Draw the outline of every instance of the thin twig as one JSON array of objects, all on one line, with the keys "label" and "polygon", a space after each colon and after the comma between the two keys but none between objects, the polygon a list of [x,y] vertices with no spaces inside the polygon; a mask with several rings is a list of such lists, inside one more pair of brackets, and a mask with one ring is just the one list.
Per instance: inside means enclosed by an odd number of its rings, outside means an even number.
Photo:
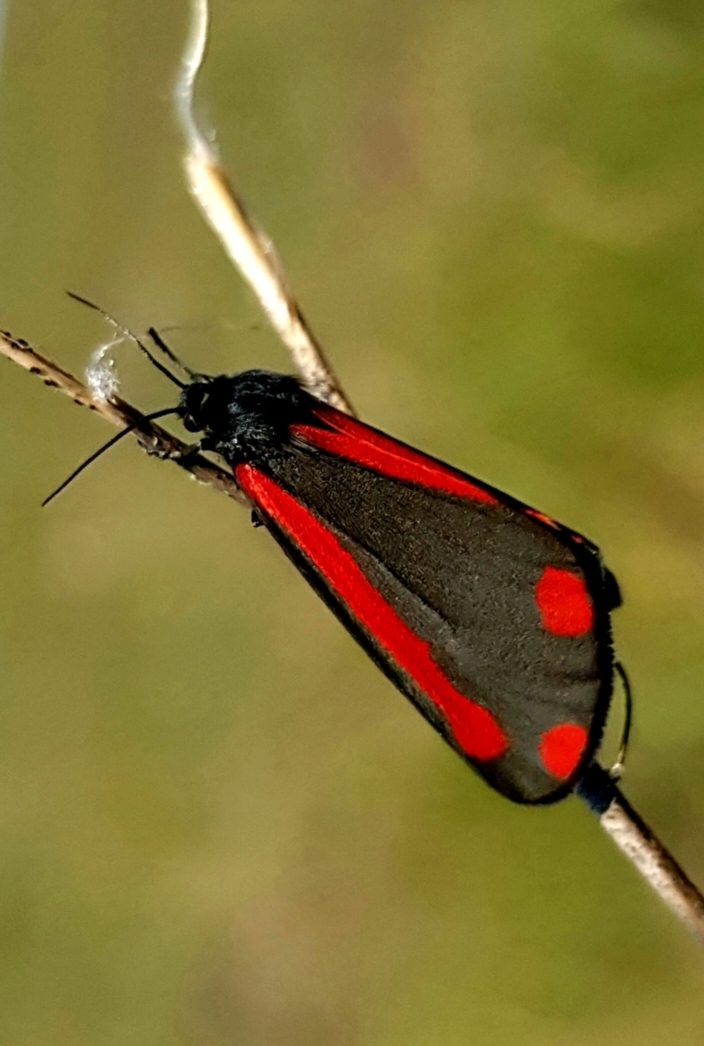
[{"label": "thin twig", "polygon": [[[15,338],[7,332],[0,332],[0,352],[28,371],[39,376],[45,385],[59,389],[79,405],[87,407],[116,427],[131,425],[143,418],[141,411],[119,398],[110,401],[94,397],[86,386],[70,373],[36,351],[25,340]],[[170,460],[189,472],[195,478],[247,506],[251,504],[239,488],[231,474],[158,425],[145,420],[135,435],[141,447],[151,455]]]},{"label": "thin twig", "polygon": [[693,934],[704,944],[704,898],[679,865],[621,793],[617,790],[616,795],[607,809],[600,817],[600,823],[617,845],[670,908],[682,919]]},{"label": "thin twig", "polygon": [[[204,135],[195,118],[193,110],[194,86],[206,52],[209,30],[208,0],[192,0],[192,26],[175,89],[176,112],[185,136],[187,149],[184,166],[192,195],[231,259],[257,295],[263,310],[289,350],[305,384],[318,397],[351,413],[351,407],[333,370],[304,320],[284,274],[273,243],[248,216],[219,162],[213,142]],[[704,943],[704,898],[642,820],[615,788],[612,778],[595,763],[576,791],[600,815],[600,824],[660,896]]]},{"label": "thin twig", "polygon": [[577,786],[576,793],[599,818],[601,826],[670,909],[679,916],[700,944],[704,945],[704,896],[673,857],[623,795],[611,774],[594,762]]},{"label": "thin twig", "polygon": [[191,33],[183,55],[174,93],[176,112],[186,140],[186,151],[183,162],[189,187],[194,199],[228,255],[256,295],[265,314],[290,352],[304,384],[318,398],[352,414],[352,408],[320,346],[306,322],[287,280],[273,242],[256,224],[231,186],[217,156],[213,141],[208,139],[198,125],[193,112],[193,100],[195,83],[204,58],[208,40],[209,16],[207,0],[193,0]]}]

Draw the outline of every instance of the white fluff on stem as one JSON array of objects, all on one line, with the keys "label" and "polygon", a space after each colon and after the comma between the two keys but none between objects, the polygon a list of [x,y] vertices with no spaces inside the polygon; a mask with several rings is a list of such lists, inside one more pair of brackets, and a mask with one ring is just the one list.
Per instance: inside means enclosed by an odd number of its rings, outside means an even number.
[{"label": "white fluff on stem", "polygon": [[120,383],[112,350],[127,339],[125,335],[117,335],[109,341],[98,346],[91,355],[90,361],[85,370],[86,383],[94,399],[107,402],[113,400],[119,392]]}]

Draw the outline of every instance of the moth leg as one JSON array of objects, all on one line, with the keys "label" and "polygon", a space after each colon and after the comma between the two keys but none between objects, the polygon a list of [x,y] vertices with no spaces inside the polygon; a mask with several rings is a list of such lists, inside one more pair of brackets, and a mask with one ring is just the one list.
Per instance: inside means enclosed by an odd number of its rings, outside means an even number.
[{"label": "moth leg", "polygon": [[179,462],[183,462],[188,460],[196,455],[203,449],[200,443],[189,444],[181,449],[173,450],[162,450],[154,446],[150,439],[149,435],[143,434],[138,434],[138,439],[140,444],[148,455],[156,457],[160,460],[169,460]]}]

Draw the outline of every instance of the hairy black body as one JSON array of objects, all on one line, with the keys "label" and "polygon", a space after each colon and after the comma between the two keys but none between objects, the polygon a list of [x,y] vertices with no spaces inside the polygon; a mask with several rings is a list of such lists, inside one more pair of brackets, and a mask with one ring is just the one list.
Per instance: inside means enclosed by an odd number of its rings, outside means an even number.
[{"label": "hairy black body", "polygon": [[233,466],[243,461],[263,466],[288,442],[288,431],[291,424],[309,422],[313,417],[312,411],[318,401],[303,389],[294,377],[256,369],[235,375],[223,375],[192,383],[185,388],[180,399],[179,410],[185,428],[192,432],[204,432],[201,448],[215,451]]}]

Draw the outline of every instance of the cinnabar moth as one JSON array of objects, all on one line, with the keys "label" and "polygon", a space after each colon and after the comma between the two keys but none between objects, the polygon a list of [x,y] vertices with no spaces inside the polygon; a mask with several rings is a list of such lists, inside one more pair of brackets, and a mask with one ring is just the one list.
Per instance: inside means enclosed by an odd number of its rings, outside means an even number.
[{"label": "cinnabar moth", "polygon": [[[182,390],[178,406],[143,417],[142,421],[177,413],[188,431],[203,433],[200,448],[217,452],[232,468],[237,482],[253,505],[253,521],[266,527],[307,580],[376,663],[455,750],[499,792],[520,803],[551,803],[580,785],[589,802],[603,805],[610,793],[609,778],[601,771],[598,798],[589,797],[585,776],[600,741],[610,701],[615,667],[626,677],[613,658],[609,613],[621,603],[617,582],[602,563],[598,548],[585,538],[508,495],[315,399],[292,377],[260,370],[212,377],[195,373],[180,363],[153,328],[149,332],[156,345],[188,374],[189,384],[177,379],[133,334],[102,313],[136,342],[152,362]],[[50,500],[102,452],[142,423],[135,421],[89,458],[43,502]],[[624,743],[631,720],[628,702]]]},{"label": "cinnabar moth", "polygon": [[184,387],[177,411],[188,431],[204,433],[201,447],[217,452],[232,467],[237,481],[254,506],[254,521],[265,526],[308,581],[377,664],[455,750],[499,792],[521,803],[552,803],[573,789],[589,766],[601,737],[611,695],[614,670],[609,613],[621,603],[617,585],[592,542],[523,503],[311,397],[294,378],[256,369],[231,376],[200,377]]}]

